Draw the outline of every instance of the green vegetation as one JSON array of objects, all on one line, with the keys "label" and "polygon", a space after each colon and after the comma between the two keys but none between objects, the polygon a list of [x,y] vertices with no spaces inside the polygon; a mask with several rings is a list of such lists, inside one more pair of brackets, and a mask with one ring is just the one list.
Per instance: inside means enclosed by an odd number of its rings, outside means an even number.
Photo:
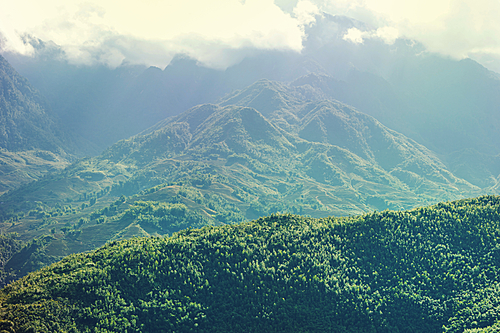
[{"label": "green vegetation", "polygon": [[[13,332],[129,332],[186,331],[209,332],[396,332],[492,332],[498,329],[500,306],[500,254],[498,242],[500,235],[500,197],[484,196],[405,211],[385,211],[350,217],[314,219],[292,215],[275,215],[242,224],[184,230],[167,237],[134,238],[122,241],[114,241],[95,251],[68,256],[61,261],[31,274],[9,285],[1,291],[1,326]],[[147,207],[154,214],[165,207],[137,203],[138,207]],[[180,207],[172,205],[170,213]]]},{"label": "green vegetation", "polygon": [[1,234],[0,237],[0,265],[1,269],[0,278],[0,283],[2,286],[9,282],[13,280],[12,275],[7,273],[8,270],[4,269],[6,264],[12,256],[20,250],[22,246],[21,242],[16,239],[17,234],[9,234],[5,235]]},{"label": "green vegetation", "polygon": [[69,165],[68,161],[60,156],[48,151],[38,150],[39,149],[13,152],[0,148],[0,194],[16,188],[20,185],[28,183],[41,178],[48,173],[62,170]]}]

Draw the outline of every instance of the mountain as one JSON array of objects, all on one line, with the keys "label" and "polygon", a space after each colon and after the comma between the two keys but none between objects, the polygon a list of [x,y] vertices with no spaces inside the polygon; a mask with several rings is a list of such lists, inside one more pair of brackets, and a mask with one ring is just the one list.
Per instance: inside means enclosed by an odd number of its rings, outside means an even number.
[{"label": "mountain", "polygon": [[[365,200],[374,196],[383,203],[376,208],[395,207],[414,207],[426,202],[427,198],[434,200],[452,199],[480,190],[454,176],[431,151],[398,133],[390,130],[374,119],[343,104],[327,101],[293,103],[292,91],[281,95],[290,109],[278,108],[266,117],[256,109],[237,105],[200,105],[178,116],[164,121],[144,133],[117,143],[97,157],[77,163],[60,174],[27,188],[12,193],[13,201],[35,200],[36,196],[52,203],[62,199],[77,200],[87,185],[87,192],[101,191],[107,187],[118,187],[121,180],[131,194],[158,185],[182,180],[189,183],[198,177],[222,175],[227,178],[229,188],[250,192],[241,188],[244,178],[246,187],[262,188],[263,194],[286,198],[286,190],[280,194],[279,187],[292,189],[297,179],[310,182],[315,197],[324,197],[316,205],[331,214],[358,213],[372,208]],[[269,81],[260,81],[248,89],[273,101],[278,99],[271,95],[285,85]],[[59,184],[50,199],[44,192],[54,180]],[[351,208],[340,209],[333,202],[348,201]],[[347,192],[337,198],[335,186]],[[72,194],[67,192],[66,187],[73,187]]]},{"label": "mountain", "polygon": [[378,38],[369,38],[360,43],[352,43],[342,37],[352,28],[369,33],[375,29],[359,21],[343,17],[324,14],[316,18],[316,23],[309,28],[303,55],[319,63],[324,70],[320,75],[311,75],[298,79],[299,86],[307,83],[324,94],[323,98],[335,99],[355,107],[359,110],[373,116],[387,126],[417,141],[439,154],[450,170],[461,170],[461,177],[480,187],[498,187],[498,171],[488,163],[478,167],[493,177],[486,177],[486,182],[475,174],[478,162],[474,159],[457,160],[455,156],[470,156],[470,152],[481,155],[488,155],[488,159],[495,159],[499,152],[498,141],[500,93],[500,76],[470,59],[454,60],[430,53],[419,42],[398,38],[391,45]]},{"label": "mountain", "polygon": [[419,42],[398,38],[391,44],[379,38],[367,38],[361,43],[354,43],[344,38],[349,29],[355,28],[368,34],[375,28],[350,18],[323,13],[316,17],[315,23],[306,28],[306,39],[301,53],[281,51],[258,51],[224,70],[210,69],[184,55],[177,55],[165,69],[123,65],[115,69],[99,66],[88,67],[72,65],[62,61],[58,46],[34,39],[30,40],[37,52],[37,58],[26,58],[5,53],[18,70],[46,95],[53,110],[73,133],[92,143],[93,155],[99,153],[120,139],[124,139],[145,130],[164,118],[174,116],[198,104],[213,103],[227,94],[246,87],[259,79],[294,83],[300,86],[309,84],[311,95],[344,103],[374,117],[390,128],[399,132],[436,152],[450,170],[462,170],[462,178],[479,187],[497,187],[498,170],[487,165],[480,165],[490,176],[486,182],[474,174],[476,160],[457,160],[453,156],[466,156],[469,150],[494,158],[499,154],[498,142],[500,85],[499,76],[469,59],[458,61],[429,53]]},{"label": "mountain", "polygon": [[450,169],[454,174],[467,180],[473,184],[476,184],[484,189],[490,186],[492,191],[499,194],[500,184],[500,154],[494,155],[479,152],[473,149],[464,149],[462,150],[451,154],[446,157],[446,164],[450,165]]},{"label": "mountain", "polygon": [[75,147],[73,142],[63,130],[57,118],[52,115],[46,101],[36,89],[29,83],[27,79],[18,74],[4,58],[0,55],[0,194],[10,189],[14,189],[21,184],[37,179],[51,171],[59,170],[67,166],[73,155],[69,152]]},{"label": "mountain", "polygon": [[[322,101],[324,94],[311,86],[308,82],[308,76],[289,85],[263,80],[245,89],[233,93],[221,101],[221,105],[231,104],[254,107],[266,114],[270,121],[302,138],[312,142],[321,142],[344,148],[394,174],[417,170],[416,174],[425,174],[429,177],[433,172],[435,177],[451,181],[454,177],[446,168],[435,153],[400,134],[387,128],[371,117],[339,103]],[[331,105],[335,105],[336,109],[332,112]],[[301,102],[306,100],[315,101],[307,103]],[[328,79],[331,77],[322,77]]]},{"label": "mountain", "polygon": [[[498,154],[498,148],[494,143],[498,133],[498,96],[500,96],[500,82],[497,76],[471,61],[464,61],[453,64],[442,64],[443,67],[450,67],[446,73],[436,69],[442,61],[436,57],[428,57],[409,74],[406,83],[399,80],[391,82],[369,73],[363,73],[353,69],[343,81],[328,75],[313,73],[297,79],[291,84],[299,86],[310,85],[312,98],[335,99],[356,107],[357,109],[373,116],[389,127],[410,137],[430,148],[438,154],[450,170],[461,170],[460,176],[478,187],[497,187],[498,168],[493,167],[488,163],[478,166],[478,160],[471,158],[457,160],[457,156],[470,156],[471,152],[478,155],[488,155],[487,159],[495,159]],[[476,168],[484,169],[488,176],[479,178],[475,173]],[[425,82],[440,82],[438,86]],[[417,76],[421,86],[416,87]],[[461,73],[457,79],[455,72]]]},{"label": "mountain", "polygon": [[217,104],[201,104],[177,116],[165,119],[142,133],[113,145],[98,156],[77,161],[65,169],[9,192],[1,197],[0,215],[3,222],[0,227],[4,233],[17,232],[20,241],[29,242],[42,237],[36,245],[27,245],[5,265],[5,272],[13,279],[69,254],[93,249],[109,241],[139,236],[167,235],[185,228],[238,223],[275,213],[296,213],[316,217],[353,215],[375,210],[412,208],[441,201],[474,196],[484,191],[451,173],[436,154],[414,141],[386,127],[372,117],[342,103],[312,98],[310,85],[290,85],[267,80],[261,80],[246,88],[229,95]]},{"label": "mountain", "polygon": [[406,211],[384,211],[349,217],[316,219],[291,215],[276,215],[237,225],[185,230],[168,237],[137,238],[112,242],[97,250],[70,256],[7,286],[0,292],[1,306],[1,329],[18,332],[43,331],[150,332],[167,331],[240,332],[284,331],[333,332],[495,332],[498,328],[500,266],[497,241],[500,217],[500,199],[494,195],[439,204]]}]

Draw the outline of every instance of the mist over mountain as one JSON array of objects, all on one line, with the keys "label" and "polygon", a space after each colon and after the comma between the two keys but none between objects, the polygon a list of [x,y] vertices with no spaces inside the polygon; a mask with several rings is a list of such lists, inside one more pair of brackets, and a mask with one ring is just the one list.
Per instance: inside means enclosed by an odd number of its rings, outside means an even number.
[{"label": "mist over mountain", "polygon": [[[176,115],[189,108],[202,103],[214,102],[232,90],[242,88],[262,78],[281,80],[291,80],[298,76],[318,70],[319,65],[303,59],[293,52],[272,52],[246,59],[241,63],[224,71],[212,69],[201,66],[194,60],[182,55],[176,56],[165,69],[122,66],[112,70],[104,66],[90,67],[77,66],[49,58],[33,59],[11,55],[9,60],[47,96],[55,113],[75,132],[91,142],[97,151],[101,151],[119,140],[134,135],[167,117]],[[290,76],[290,67],[294,73]]]},{"label": "mist over mountain", "polygon": [[[315,23],[307,27],[303,50],[300,54],[289,51],[255,51],[240,62],[224,70],[210,69],[185,56],[178,56],[164,69],[122,65],[117,68],[76,66],[57,60],[57,46],[37,43],[38,58],[29,58],[5,54],[18,70],[46,95],[52,108],[72,130],[93,143],[98,153],[118,140],[137,134],[164,118],[176,115],[198,104],[215,102],[226,94],[245,87],[260,79],[293,82],[300,85],[308,84],[316,91],[310,93],[318,98],[336,100],[356,107],[359,111],[372,115],[388,127],[404,134],[440,154],[452,171],[471,161],[444,157],[467,148],[493,157],[500,153],[498,146],[500,119],[500,82],[497,74],[468,59],[459,61],[428,53],[423,46],[414,41],[402,39],[388,40],[376,36],[366,37],[359,42],[345,37],[352,27],[368,34],[373,28],[362,22],[340,16],[332,16],[324,13],[317,16]],[[475,175],[463,175],[467,180],[482,186]],[[496,170],[488,169],[494,179]],[[487,186],[495,186],[496,182],[488,182]]]}]

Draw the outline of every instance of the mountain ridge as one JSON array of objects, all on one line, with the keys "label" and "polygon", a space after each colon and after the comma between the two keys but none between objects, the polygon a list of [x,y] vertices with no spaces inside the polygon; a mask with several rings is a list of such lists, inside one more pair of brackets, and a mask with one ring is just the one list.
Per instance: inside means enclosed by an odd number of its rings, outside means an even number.
[{"label": "mountain ridge", "polygon": [[[165,69],[136,67],[124,65],[114,70],[102,68],[76,69],[68,64],[57,64],[44,60],[27,60],[7,54],[14,63],[48,95],[52,86],[59,96],[49,97],[57,114],[67,114],[77,120],[75,132],[91,140],[100,152],[117,141],[139,133],[166,117],[174,116],[198,104],[213,103],[235,89],[241,89],[262,78],[287,82],[298,80],[301,86],[308,80],[301,77],[310,75],[308,93],[317,98],[338,100],[374,117],[389,127],[400,132],[444,156],[465,149],[472,149],[494,156],[500,152],[495,144],[499,126],[498,110],[500,91],[498,76],[470,59],[459,61],[443,58],[429,52],[418,42],[399,38],[389,45],[380,39],[366,39],[363,43],[355,44],[342,38],[353,27],[368,33],[373,27],[349,18],[323,13],[315,17],[315,23],[305,29],[307,36],[302,54],[276,51],[257,52],[223,71],[207,68],[185,55],[177,55]],[[40,59],[49,58],[54,55],[54,44],[32,41]],[[84,78],[75,83],[69,78],[66,84],[60,85],[57,80],[52,80],[54,73],[59,73],[65,67],[75,80],[79,77]],[[81,91],[88,97],[84,104],[76,95],[61,88],[73,87]],[[90,89],[87,85],[77,86],[86,82],[106,82],[97,89]],[[98,116],[98,112],[109,113],[109,117]],[[44,69],[35,73],[33,68]],[[260,110],[265,116],[266,112],[261,106]],[[110,95],[113,100],[102,95]]]}]

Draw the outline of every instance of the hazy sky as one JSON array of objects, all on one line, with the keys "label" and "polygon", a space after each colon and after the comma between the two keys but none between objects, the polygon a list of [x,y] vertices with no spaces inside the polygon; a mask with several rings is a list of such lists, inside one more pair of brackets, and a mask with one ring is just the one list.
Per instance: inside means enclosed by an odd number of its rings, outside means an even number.
[{"label": "hazy sky", "polygon": [[[0,0],[0,44],[4,50],[15,50],[29,55],[33,50],[22,43],[20,36],[28,34],[61,46],[70,61],[91,64],[99,61],[115,67],[125,61],[164,67],[175,53],[186,53],[211,66],[223,68],[254,49],[288,49],[300,52],[304,35],[304,25],[314,24],[314,15],[324,11],[331,14],[342,14],[364,21],[379,28],[378,32],[390,32],[391,36],[402,36],[420,41],[431,51],[458,58],[470,57],[490,68],[500,72],[500,0],[273,0],[142,0],[138,1],[94,0]],[[361,41],[363,36],[357,36],[355,30],[350,37],[353,41]]]}]

